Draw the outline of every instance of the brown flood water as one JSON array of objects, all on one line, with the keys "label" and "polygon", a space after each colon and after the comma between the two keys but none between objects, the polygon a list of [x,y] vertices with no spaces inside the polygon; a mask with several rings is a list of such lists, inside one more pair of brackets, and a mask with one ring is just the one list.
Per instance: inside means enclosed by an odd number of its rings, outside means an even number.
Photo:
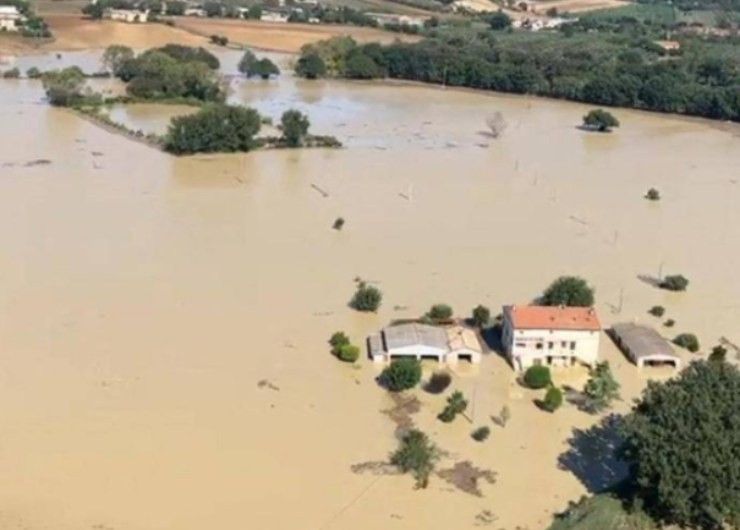
[{"label": "brown flood water", "polygon": [[[414,490],[411,478],[352,472],[351,465],[384,459],[395,446],[394,425],[384,413],[393,403],[373,382],[377,369],[364,359],[355,367],[340,364],[328,354],[326,340],[334,330],[346,330],[356,343],[392,318],[418,315],[435,302],[449,302],[461,315],[480,302],[496,310],[503,303],[528,301],[560,273],[580,274],[596,286],[599,311],[605,323],[636,318],[649,321],[645,310],[659,303],[678,324],[666,334],[695,331],[707,350],[723,335],[740,343],[740,282],[736,281],[740,240],[739,127],[622,110],[614,111],[624,125],[612,135],[588,134],[574,128],[587,108],[576,104],[430,88],[342,83],[306,83],[286,77],[275,82],[234,82],[232,97],[275,117],[292,105],[308,112],[316,132],[335,134],[348,146],[341,150],[272,151],[241,155],[174,158],[100,129],[66,111],[46,106],[38,82],[0,82],[0,347],[0,528],[55,529],[200,530],[204,528],[359,529],[545,528],[551,516],[587,490],[574,474],[557,466],[573,427],[588,427],[595,419],[567,406],[550,416],[531,404],[536,394],[518,388],[506,363],[492,354],[479,367],[460,370],[453,383],[470,397],[473,426],[462,418],[447,426],[434,420],[445,398],[417,392],[423,409],[412,418],[450,453],[440,465],[445,469],[462,460],[497,473],[496,484],[481,483],[482,496],[467,495],[436,476],[426,491]],[[345,307],[358,276],[377,283],[386,295],[378,315],[360,315]],[[604,339],[602,349],[623,385],[622,412],[646,382]],[[114,110],[141,127],[162,130],[172,108],[143,107]],[[664,273],[682,273],[692,280],[687,293],[671,294],[649,287],[637,275],[656,275],[661,267]],[[501,111],[510,125],[498,141],[484,136],[486,116]],[[471,441],[470,430],[486,423],[494,430],[486,444]],[[512,411],[510,424],[502,429],[489,421],[506,404]],[[652,204],[641,197],[650,186],[660,189],[664,200]],[[330,229],[337,216],[347,219],[343,232]]]}]

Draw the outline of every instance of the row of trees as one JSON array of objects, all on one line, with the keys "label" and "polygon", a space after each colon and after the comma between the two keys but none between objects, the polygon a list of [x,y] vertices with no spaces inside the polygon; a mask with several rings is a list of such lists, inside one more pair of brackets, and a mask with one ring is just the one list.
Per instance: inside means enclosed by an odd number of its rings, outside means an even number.
[{"label": "row of trees", "polygon": [[535,34],[512,34],[484,32],[466,36],[438,34],[417,43],[395,43],[384,46],[374,43],[359,45],[347,36],[305,46],[296,65],[296,74],[308,78],[334,76],[357,79],[396,78],[456,86],[540,95],[605,105],[630,107],[703,116],[717,119],[740,120],[740,70],[737,58],[711,43],[694,43],[692,51],[666,61],[662,57],[662,50],[647,39],[609,39],[608,35],[580,34],[569,37],[559,33]]}]

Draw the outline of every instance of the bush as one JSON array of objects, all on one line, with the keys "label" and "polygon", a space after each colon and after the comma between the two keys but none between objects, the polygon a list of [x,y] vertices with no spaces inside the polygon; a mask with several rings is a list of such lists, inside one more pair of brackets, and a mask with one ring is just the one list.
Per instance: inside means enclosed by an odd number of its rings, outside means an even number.
[{"label": "bush", "polygon": [[343,344],[338,349],[337,356],[341,361],[353,363],[359,358],[360,353],[360,349],[356,346],[351,344]]},{"label": "bush", "polygon": [[467,407],[468,402],[460,391],[455,391],[448,397],[446,406],[442,412],[437,417],[442,421],[448,423],[453,421],[457,414],[464,412]]},{"label": "bush", "polygon": [[584,393],[587,399],[584,407],[588,412],[595,413],[601,412],[611,406],[612,401],[619,398],[619,390],[620,386],[612,374],[609,364],[607,361],[598,363],[592,371],[591,376],[584,388]]},{"label": "bush", "polygon": [[210,38],[211,43],[221,46],[225,46],[228,44],[229,40],[227,37],[218,35],[211,35]]},{"label": "bush", "polygon": [[335,219],[335,220],[332,227],[334,230],[342,230],[343,227],[345,223],[345,220],[341,217],[339,217]]},{"label": "bush", "polygon": [[304,114],[297,110],[291,109],[282,114],[281,121],[282,138],[288,147],[298,147],[302,145],[307,136],[310,125],[308,117]]},{"label": "bush", "polygon": [[330,338],[329,343],[332,347],[332,353],[336,355],[338,351],[338,349],[342,346],[350,343],[349,337],[342,331],[338,331],[333,334]]},{"label": "bush", "polygon": [[727,349],[721,345],[716,345],[712,350],[708,358],[709,362],[726,362]]},{"label": "bush", "polygon": [[588,128],[602,132],[609,132],[613,127],[617,127],[620,125],[618,120],[610,113],[602,109],[594,109],[583,117],[583,125]]},{"label": "bush", "polygon": [[83,92],[85,85],[85,75],[78,67],[74,66],[63,69],[46,72],[43,76],[43,85],[50,103],[55,106],[70,106],[79,103],[84,97]]},{"label": "bush", "polygon": [[652,201],[657,201],[661,198],[660,194],[658,190],[654,188],[650,188],[647,193],[646,192],[645,198]]},{"label": "bush", "polygon": [[390,462],[404,473],[412,472],[415,479],[417,487],[424,488],[428,485],[428,480],[440,455],[436,447],[423,432],[415,429],[410,431],[402,438],[400,447],[391,456]]},{"label": "bush", "polygon": [[490,435],[490,428],[487,426],[483,426],[478,428],[471,433],[471,437],[476,441],[481,442],[486,440]]},{"label": "bush", "polygon": [[421,363],[415,359],[400,359],[392,362],[384,369],[380,376],[380,382],[388,391],[397,392],[410,389],[416,386],[419,382],[421,378]]},{"label": "bush", "polygon": [[666,327],[673,327],[675,324],[675,320],[673,319],[667,319],[664,323],[663,325]]},{"label": "bush", "polygon": [[479,305],[473,309],[472,314],[472,320],[475,326],[482,328],[486,326],[490,321],[491,315],[490,310],[486,307],[482,305]]},{"label": "bush", "polygon": [[594,292],[584,279],[573,276],[564,276],[557,279],[546,289],[541,300],[542,304],[548,306],[557,306],[562,305],[566,306],[587,307],[593,306],[594,302]]},{"label": "bush", "polygon": [[693,353],[698,352],[700,348],[700,344],[696,335],[689,333],[682,333],[677,336],[673,339],[673,343],[678,346],[684,348]]},{"label": "bush", "polygon": [[109,45],[104,52],[101,61],[105,68],[114,75],[117,76],[125,64],[133,60],[135,56],[134,51],[129,47],[121,45]]},{"label": "bush", "polygon": [[364,282],[360,282],[354,295],[350,302],[350,307],[356,310],[366,312],[376,312],[380,305],[382,300],[382,294],[379,289]]},{"label": "bush", "polygon": [[541,389],[551,385],[551,375],[549,367],[536,365],[528,368],[525,372],[523,380],[526,386],[532,389]]},{"label": "bush", "polygon": [[688,279],[681,275],[668,275],[660,282],[659,286],[663,289],[674,291],[685,291],[689,283]]},{"label": "bush", "polygon": [[434,372],[424,387],[424,390],[432,394],[441,394],[448,388],[451,383],[452,379],[448,372]]},{"label": "bush", "polygon": [[325,76],[327,71],[326,65],[322,58],[316,53],[312,52],[301,56],[296,63],[295,71],[296,75],[309,79],[317,79]]},{"label": "bush", "polygon": [[43,74],[42,73],[37,67],[30,67],[26,72],[26,76],[30,79],[36,79],[41,78]]},{"label": "bush", "polygon": [[543,401],[541,405],[543,409],[549,412],[553,412],[559,408],[563,402],[563,395],[562,391],[558,388],[554,386],[550,386],[547,391]]},{"label": "bush", "polygon": [[3,72],[2,77],[5,79],[16,79],[20,77],[20,70],[16,67],[13,68]]},{"label": "bush", "polygon": [[227,152],[250,151],[259,145],[255,138],[261,127],[260,115],[254,109],[221,104],[212,104],[204,107],[195,114],[177,117],[172,119],[164,141],[164,148],[169,152],[177,154],[185,154],[209,152]]},{"label": "bush", "polygon": [[492,30],[501,30],[506,29],[512,25],[512,19],[507,14],[500,10],[493,14],[488,17],[488,21],[489,25]]},{"label": "bush", "polygon": [[659,318],[663,316],[665,313],[665,308],[662,306],[654,306],[649,309],[648,313],[654,316]]},{"label": "bush", "polygon": [[428,317],[433,320],[447,320],[451,318],[453,314],[453,309],[449,305],[443,304],[436,304],[432,306],[427,314]]}]

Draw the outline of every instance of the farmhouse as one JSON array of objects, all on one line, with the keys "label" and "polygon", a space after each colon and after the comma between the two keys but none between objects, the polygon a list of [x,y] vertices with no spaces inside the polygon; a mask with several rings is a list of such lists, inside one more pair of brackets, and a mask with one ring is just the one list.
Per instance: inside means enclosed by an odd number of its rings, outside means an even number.
[{"label": "farmhouse", "polygon": [[424,24],[430,17],[426,16],[405,15],[385,13],[374,13],[368,12],[366,15],[376,21],[379,26],[405,26],[409,27],[422,28]]},{"label": "farmhouse", "polygon": [[12,32],[20,30],[23,22],[23,15],[21,14],[16,6],[0,6],[0,31],[7,31]]},{"label": "farmhouse", "polygon": [[595,364],[598,357],[601,326],[594,308],[572,307],[520,306],[512,305],[503,307],[502,340],[504,350],[515,370],[522,371],[534,365],[544,365],[556,367],[572,366],[578,363],[590,366]]},{"label": "farmhouse", "polygon": [[455,364],[460,360],[466,360],[475,364],[479,363],[481,359],[481,348],[475,333],[471,330],[460,326],[440,327],[417,323],[411,323],[386,327],[378,334],[368,337],[368,346],[370,355],[375,362],[386,362],[399,358],[408,357],[415,358],[419,360],[432,359],[442,363]]},{"label": "farmhouse", "polygon": [[652,328],[634,323],[619,323],[612,326],[611,335],[618,347],[639,367],[661,365],[671,365],[677,369],[680,368],[681,360],[675,353],[673,347]]},{"label": "farmhouse", "polygon": [[266,22],[272,22],[287,23],[288,21],[289,15],[286,13],[275,11],[263,11],[260,17],[260,20]]},{"label": "farmhouse", "polygon": [[149,13],[149,10],[141,11],[133,9],[117,9],[109,8],[104,11],[104,17],[116,21],[120,21],[130,23],[147,22]]}]

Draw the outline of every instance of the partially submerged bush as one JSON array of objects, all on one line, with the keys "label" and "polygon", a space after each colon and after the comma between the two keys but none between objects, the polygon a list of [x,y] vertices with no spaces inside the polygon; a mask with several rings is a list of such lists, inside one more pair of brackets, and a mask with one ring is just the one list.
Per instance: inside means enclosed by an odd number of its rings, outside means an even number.
[{"label": "partially submerged bush", "polygon": [[332,228],[335,230],[342,230],[343,227],[345,223],[345,221],[342,217],[338,217],[334,222]]},{"label": "partially submerged bush", "polygon": [[680,347],[684,348],[693,353],[698,352],[700,348],[700,344],[698,339],[695,334],[689,333],[682,333],[677,336],[673,339],[673,343]]},{"label": "partially submerged bush", "polygon": [[85,79],[85,75],[79,67],[74,66],[63,69],[46,72],[43,76],[43,86],[50,103],[55,106],[71,106],[80,102],[84,99]]},{"label": "partially submerged bush", "polygon": [[675,324],[675,320],[673,319],[667,319],[664,323],[663,325],[666,327],[673,327]]},{"label": "partially submerged bush", "polygon": [[384,369],[380,376],[379,381],[387,390],[394,392],[398,392],[410,389],[416,386],[420,381],[422,372],[421,367],[421,363],[415,359],[400,359],[391,362],[391,364]]},{"label": "partially submerged bush", "polygon": [[723,345],[716,345],[712,350],[708,358],[709,362],[726,362],[727,350]]},{"label": "partially submerged bush", "polygon": [[452,380],[451,375],[447,372],[434,372],[427,383],[424,386],[424,390],[432,394],[440,394],[446,390],[450,385]]},{"label": "partially submerged bush", "polygon": [[653,188],[650,188],[647,193],[646,192],[645,198],[652,201],[657,201],[661,199],[660,193],[657,189]]},{"label": "partially submerged bush", "polygon": [[547,391],[541,405],[543,409],[549,412],[553,412],[558,409],[562,405],[563,401],[563,393],[559,388],[554,386],[550,386]]},{"label": "partially submerged bush", "polygon": [[371,285],[368,285],[364,282],[360,282],[354,295],[350,302],[351,307],[356,310],[366,312],[376,312],[380,305],[382,300],[382,294],[378,288]]},{"label": "partially submerged bush", "polygon": [[283,113],[281,120],[282,139],[288,147],[298,147],[302,145],[304,140],[308,135],[308,131],[310,126],[310,122],[307,116],[299,111],[294,109],[290,109]]},{"label": "partially submerged bush", "polygon": [[660,282],[659,286],[663,289],[674,291],[685,291],[690,281],[682,275],[678,274],[679,275],[671,275],[667,276]]},{"label": "partially submerged bush", "polygon": [[586,128],[602,132],[609,132],[613,127],[617,127],[620,125],[618,120],[610,113],[602,109],[594,109],[583,117],[583,124]]},{"label": "partially submerged bush", "polygon": [[468,402],[460,391],[455,391],[448,397],[446,406],[442,412],[437,417],[442,421],[448,423],[453,421],[457,414],[464,412],[467,407]]},{"label": "partially submerged bush", "polygon": [[550,369],[546,366],[540,366],[536,365],[528,368],[525,372],[523,380],[526,386],[532,389],[541,389],[551,385],[551,378]]},{"label": "partially submerged bush", "polygon": [[594,290],[587,283],[584,279],[573,276],[564,276],[555,280],[545,291],[541,300],[542,304],[548,306],[560,306],[558,305],[581,307],[591,307],[594,303]]},{"label": "partially submerged bush", "polygon": [[471,433],[471,437],[476,441],[481,442],[486,440],[490,435],[490,428],[487,426],[483,426],[476,429]]},{"label": "partially submerged bush", "polygon": [[608,362],[604,361],[596,364],[584,388],[584,393],[587,399],[584,408],[591,413],[598,413],[610,407],[613,400],[619,399],[619,392],[620,386],[614,377]]},{"label": "partially submerged bush", "polygon": [[662,306],[654,306],[649,309],[648,313],[654,316],[659,318],[663,316],[665,313],[665,308]]},{"label": "partially submerged bush", "polygon": [[42,73],[37,67],[30,67],[26,72],[26,76],[30,79],[36,79],[41,78],[43,74]]},{"label": "partially submerged bush", "polygon": [[433,320],[446,320],[451,318],[453,314],[453,309],[449,305],[443,304],[434,304],[430,309],[427,314],[428,317]]},{"label": "partially submerged bush", "polygon": [[415,429],[410,431],[402,438],[400,447],[391,455],[390,462],[404,473],[411,472],[416,480],[416,486],[420,488],[426,488],[428,484],[428,480],[435,467],[436,463],[440,457],[439,452],[435,445],[431,442],[426,434]]},{"label": "partially submerged bush", "polygon": [[6,79],[16,79],[20,77],[20,70],[16,67],[13,68],[6,71],[4,71],[2,77]]},{"label": "partially submerged bush", "polygon": [[360,349],[356,346],[351,344],[344,344],[339,347],[337,354],[337,357],[344,362],[348,362],[352,363],[356,361],[359,357],[360,353]]}]

